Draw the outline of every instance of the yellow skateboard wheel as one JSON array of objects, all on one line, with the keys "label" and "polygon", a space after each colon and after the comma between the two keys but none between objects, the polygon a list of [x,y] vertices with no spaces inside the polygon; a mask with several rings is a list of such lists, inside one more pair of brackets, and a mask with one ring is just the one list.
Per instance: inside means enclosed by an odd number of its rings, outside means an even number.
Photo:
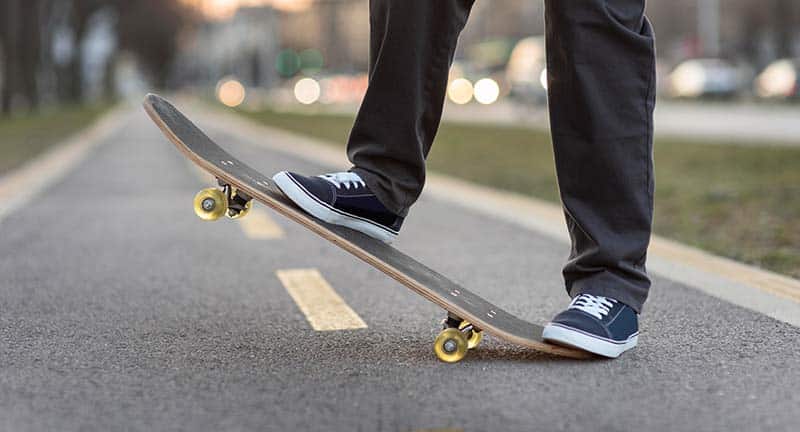
[{"label": "yellow skateboard wheel", "polygon": [[437,357],[442,361],[449,363],[454,363],[459,361],[464,358],[468,350],[468,342],[466,336],[459,330],[455,328],[448,328],[441,331],[434,342],[434,351]]},{"label": "yellow skateboard wheel", "polygon": [[213,188],[208,188],[202,190],[195,195],[194,202],[194,210],[197,216],[206,221],[214,221],[225,215],[228,209],[227,203],[227,199],[223,191]]}]

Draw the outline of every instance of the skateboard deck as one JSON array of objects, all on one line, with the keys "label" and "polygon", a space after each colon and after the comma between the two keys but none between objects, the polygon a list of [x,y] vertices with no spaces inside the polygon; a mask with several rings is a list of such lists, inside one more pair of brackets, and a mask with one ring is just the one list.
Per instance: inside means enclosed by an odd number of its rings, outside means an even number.
[{"label": "skateboard deck", "polygon": [[489,334],[512,343],[546,353],[573,358],[587,358],[592,356],[583,351],[547,343],[541,337],[543,327],[519,318],[486,300],[389,245],[354,230],[326,223],[304,212],[284,195],[270,177],[262,174],[238,160],[214,142],[169,102],[157,95],[148,94],[143,103],[144,109],[171,142],[190,160],[217,178],[230,200],[232,188],[240,201],[255,199],[284,216],[298,223],[376,268],[448,312],[448,318],[443,322],[444,329],[434,343],[434,351],[442,361],[457,362],[466,355],[467,349],[476,347],[484,331]]}]

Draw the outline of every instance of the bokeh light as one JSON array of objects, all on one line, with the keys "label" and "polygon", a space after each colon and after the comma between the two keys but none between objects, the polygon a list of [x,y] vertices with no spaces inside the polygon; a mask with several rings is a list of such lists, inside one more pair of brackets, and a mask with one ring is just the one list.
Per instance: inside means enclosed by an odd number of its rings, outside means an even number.
[{"label": "bokeh light", "polygon": [[471,82],[464,78],[458,78],[451,82],[448,89],[448,95],[451,101],[457,104],[467,104],[473,98],[473,87]]},{"label": "bokeh light", "polygon": [[292,49],[284,49],[276,56],[276,69],[280,76],[285,77],[292,77],[301,69],[301,60],[299,55]]},{"label": "bokeh light", "polygon": [[236,107],[240,105],[244,102],[246,95],[246,91],[243,85],[237,80],[233,78],[225,78],[219,82],[217,86],[217,97],[220,102],[229,107]]},{"label": "bokeh light", "polygon": [[319,100],[321,93],[321,88],[319,82],[311,78],[305,78],[298,80],[294,87],[294,94],[297,101],[307,105],[315,103]]},{"label": "bokeh light", "polygon": [[794,64],[791,60],[785,59],[773,63],[766,68],[755,80],[755,86],[756,92],[759,96],[767,98],[774,97],[786,97],[790,96],[794,93],[798,80],[797,72],[795,68]]},{"label": "bokeh light", "polygon": [[670,74],[669,78],[674,96],[683,97],[696,97],[701,95],[706,84],[707,78],[705,71],[700,63],[693,61],[687,61],[680,65]]},{"label": "bokeh light", "polygon": [[500,90],[498,83],[494,80],[490,78],[483,78],[476,82],[474,86],[474,94],[475,100],[482,104],[488,105],[498,101]]},{"label": "bokeh light", "polygon": [[299,12],[304,11],[310,8],[313,0],[182,0],[184,3],[194,7],[202,13],[206,18],[219,21],[231,19],[239,9],[245,7],[252,7],[271,6],[279,10],[287,12]]},{"label": "bokeh light", "polygon": [[[284,11],[289,12],[298,12],[303,11],[309,9],[312,5],[312,0],[271,0],[270,2],[274,8]],[[249,2],[254,0],[239,0],[242,1]]]},{"label": "bokeh light", "polygon": [[312,75],[319,72],[323,68],[324,60],[322,53],[318,50],[314,49],[306,49],[299,53],[300,68],[303,73],[307,75]]}]

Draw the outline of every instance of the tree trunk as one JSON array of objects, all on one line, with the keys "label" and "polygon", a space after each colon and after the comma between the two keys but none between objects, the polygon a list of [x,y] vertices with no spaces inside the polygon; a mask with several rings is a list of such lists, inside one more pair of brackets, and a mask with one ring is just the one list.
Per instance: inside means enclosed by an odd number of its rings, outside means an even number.
[{"label": "tree trunk", "polygon": [[18,58],[20,62],[20,78],[19,83],[21,92],[26,98],[29,110],[34,110],[38,108],[39,100],[38,82],[41,48],[40,28],[41,18],[41,0],[27,0],[26,6],[20,9],[20,16],[21,27],[19,32],[20,36],[18,43]]},{"label": "tree trunk", "polygon": [[116,51],[109,56],[104,67],[103,92],[103,99],[107,101],[113,101],[116,96],[116,75],[115,75],[118,57]]},{"label": "tree trunk", "polygon": [[72,57],[67,67],[67,72],[69,79],[67,86],[67,97],[68,101],[77,103],[82,101],[83,95],[83,56],[82,43],[85,35],[88,18],[89,17],[79,12],[77,7],[73,7],[73,26],[73,42],[74,49]]},{"label": "tree trunk", "polygon": [[0,38],[2,38],[3,64],[3,81],[2,92],[0,92],[0,109],[4,115],[10,115],[18,79],[17,68],[17,34],[18,0],[5,0],[0,3]]},{"label": "tree trunk", "polygon": [[795,8],[794,3],[797,0],[777,0],[774,10],[775,12],[775,34],[776,52],[779,57],[790,57],[793,53],[793,14]]}]

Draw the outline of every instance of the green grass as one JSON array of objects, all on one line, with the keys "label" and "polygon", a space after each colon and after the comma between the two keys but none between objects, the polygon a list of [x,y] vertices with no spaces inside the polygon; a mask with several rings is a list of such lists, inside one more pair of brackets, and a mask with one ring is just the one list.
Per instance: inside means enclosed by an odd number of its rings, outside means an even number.
[{"label": "green grass", "polygon": [[[655,147],[656,185],[655,233],[720,254],[800,279],[800,148],[730,145],[720,142],[697,141],[677,139],[657,139]],[[558,198],[550,139],[547,133],[526,128],[443,123],[427,163],[432,170],[468,180],[556,202]],[[347,138],[353,117],[340,115],[285,113],[264,110],[241,113],[269,125],[301,133],[342,145]]]},{"label": "green grass", "polygon": [[43,113],[23,116],[15,116],[7,118],[0,117],[0,175],[5,173],[19,166],[29,159],[39,154],[52,145],[61,141],[89,124],[110,107],[107,103],[102,105],[64,107],[47,111]]}]

